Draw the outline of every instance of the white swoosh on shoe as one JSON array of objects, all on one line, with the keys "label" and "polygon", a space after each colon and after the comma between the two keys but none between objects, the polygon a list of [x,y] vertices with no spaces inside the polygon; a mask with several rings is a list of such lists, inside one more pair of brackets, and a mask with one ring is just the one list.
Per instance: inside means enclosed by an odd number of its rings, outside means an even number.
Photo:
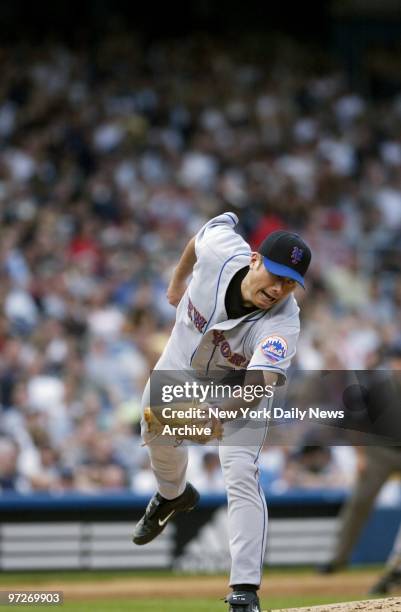
[{"label": "white swoosh on shoe", "polygon": [[171,517],[175,512],[175,510],[173,510],[163,519],[158,519],[160,520],[158,522],[159,526],[164,526],[166,523]]}]

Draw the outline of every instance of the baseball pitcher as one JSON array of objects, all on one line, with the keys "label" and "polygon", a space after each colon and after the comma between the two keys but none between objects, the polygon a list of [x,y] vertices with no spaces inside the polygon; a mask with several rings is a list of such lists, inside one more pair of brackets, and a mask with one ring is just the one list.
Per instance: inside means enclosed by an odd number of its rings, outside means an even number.
[{"label": "baseball pitcher", "polygon": [[[170,303],[177,307],[176,320],[171,336],[155,369],[175,371],[193,370],[197,372],[245,370],[247,376],[256,371],[262,374],[264,382],[269,385],[282,384],[286,377],[286,372],[295,354],[299,330],[299,309],[292,292],[298,284],[304,287],[304,277],[311,260],[311,250],[298,235],[287,231],[276,231],[265,238],[257,252],[252,252],[249,245],[235,230],[238,220],[235,214],[227,212],[208,221],[187,245],[175,270],[167,294]],[[265,498],[259,485],[258,460],[267,431],[267,421],[255,431],[252,443],[243,444],[233,429],[234,421],[224,423],[224,435],[216,422],[211,423],[212,437],[223,438],[219,451],[228,501],[228,518],[231,560],[230,586],[233,591],[225,598],[231,612],[257,612],[261,610],[257,593],[260,586],[266,545],[267,513]],[[133,541],[140,546],[154,539],[177,513],[191,511],[199,500],[199,493],[186,481],[187,449],[180,439],[171,440],[171,444],[160,444],[149,423],[149,382],[143,396],[144,417],[142,423],[142,436],[149,449],[152,468],[159,487],[134,530]],[[224,444],[232,436],[233,443]],[[193,274],[187,287],[186,281]]]}]

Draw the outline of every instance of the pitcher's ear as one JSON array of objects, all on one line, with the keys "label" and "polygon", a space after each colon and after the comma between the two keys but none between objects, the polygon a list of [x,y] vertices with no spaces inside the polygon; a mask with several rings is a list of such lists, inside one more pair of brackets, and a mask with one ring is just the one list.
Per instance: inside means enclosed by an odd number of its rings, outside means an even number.
[{"label": "pitcher's ear", "polygon": [[250,263],[250,268],[252,269],[256,268],[257,269],[259,268],[261,263],[262,263],[262,257],[260,253],[256,252],[252,252],[251,254]]}]

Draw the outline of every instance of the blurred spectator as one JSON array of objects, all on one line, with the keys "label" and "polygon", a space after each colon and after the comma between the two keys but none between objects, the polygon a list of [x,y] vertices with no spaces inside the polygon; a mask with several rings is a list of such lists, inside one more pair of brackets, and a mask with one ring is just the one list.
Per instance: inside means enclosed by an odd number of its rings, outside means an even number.
[{"label": "blurred spectator", "polygon": [[199,466],[191,481],[201,493],[224,493],[225,490],[218,452],[205,451],[202,455]]},{"label": "blurred spectator", "polygon": [[103,489],[109,489],[116,490],[125,488],[128,482],[126,470],[120,461],[117,455],[112,436],[110,433],[99,434],[89,440],[84,449],[84,456],[77,468],[77,488],[83,491],[92,492]]},{"label": "blurred spectator", "polygon": [[155,480],[154,475],[151,469],[150,460],[148,453],[145,454],[143,454],[138,464],[138,469],[134,475],[132,480],[131,487],[134,493],[140,495],[153,494],[155,485]]},{"label": "blurred spectator", "polygon": [[306,444],[302,446],[289,457],[286,465],[281,476],[282,486],[288,489],[303,489],[348,488],[349,484],[349,473],[342,471],[335,459],[332,448],[327,446],[317,444],[313,445]]},{"label": "blurred spectator", "polygon": [[29,484],[22,475],[18,467],[18,445],[9,438],[0,438],[0,490],[4,492],[18,492],[22,493],[30,490]]}]

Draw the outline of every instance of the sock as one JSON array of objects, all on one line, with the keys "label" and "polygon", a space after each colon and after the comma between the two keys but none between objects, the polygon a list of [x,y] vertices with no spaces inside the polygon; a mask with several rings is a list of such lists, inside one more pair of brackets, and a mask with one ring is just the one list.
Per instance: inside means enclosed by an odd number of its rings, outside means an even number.
[{"label": "sock", "polygon": [[244,591],[255,592],[259,589],[259,585],[243,584],[235,584],[237,585],[232,585],[231,588],[234,591]]},{"label": "sock", "polygon": [[174,498],[170,499],[168,499],[164,497],[158,492],[158,494],[162,502],[169,502],[174,501],[181,497],[185,491],[185,489],[184,488],[184,492],[178,496]]},{"label": "sock", "polygon": [[175,498],[173,500],[165,498],[166,497],[163,497],[159,492],[158,495],[160,499],[161,502],[166,502],[173,501]]}]

